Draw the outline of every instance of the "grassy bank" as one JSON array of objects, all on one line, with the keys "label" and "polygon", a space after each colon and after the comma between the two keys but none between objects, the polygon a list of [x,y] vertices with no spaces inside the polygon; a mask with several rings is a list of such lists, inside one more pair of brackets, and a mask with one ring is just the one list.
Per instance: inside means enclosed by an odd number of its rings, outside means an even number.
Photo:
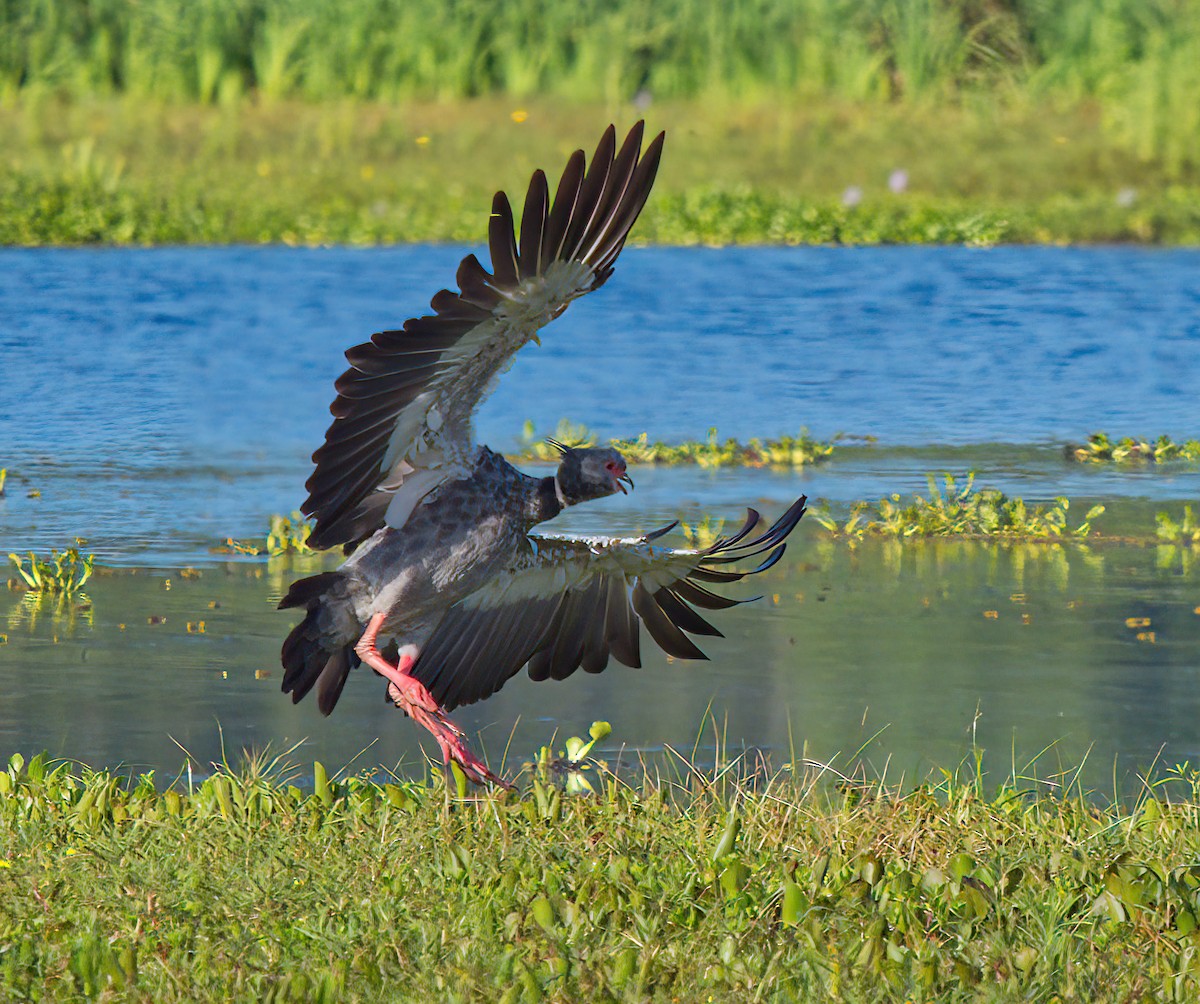
[{"label": "grassy bank", "polygon": [[331,782],[320,767],[302,779],[254,765],[162,791],[161,784],[15,758],[0,781],[0,986],[4,999],[287,1000],[389,999],[608,1000],[808,999],[861,1000],[1190,1000],[1200,991],[1196,949],[1200,911],[1200,810],[1194,773],[1182,767],[1124,808],[1083,797],[1070,774],[1034,781],[1017,770],[1000,786],[986,781],[976,763],[906,790],[838,775],[812,763],[771,777],[740,764],[705,775],[683,765],[669,779],[600,783],[598,796],[568,797],[556,786],[535,782],[521,795],[449,801],[438,787],[366,776]]},{"label": "grassy bank", "polygon": [[521,194],[535,165],[556,171],[572,148],[591,145],[609,120],[624,124],[644,115],[652,129],[667,128],[671,137],[654,195],[635,231],[635,240],[675,244],[1102,242],[1200,243],[1200,171],[1141,159],[1102,131],[1103,110],[1093,101],[1061,107],[1017,100],[919,106],[816,103],[655,102],[650,108],[497,98],[391,105],[343,102],[240,101],[232,106],[179,105],[132,97],[68,100],[34,92],[0,106],[0,244],[372,243],[415,241],[481,241],[494,188]]},{"label": "grassy bank", "polygon": [[514,0],[508,3],[371,0],[207,0],[189,5],[163,0],[3,0],[0,8],[0,100],[32,93],[66,94],[76,99],[127,93],[135,98],[230,105],[252,94],[268,100],[458,100],[496,94],[521,99],[547,94],[574,103],[602,101],[611,109],[632,98],[774,105],[839,102],[865,106],[993,103],[1014,97],[1036,108],[1094,100],[1101,111],[1100,127],[1112,143],[1144,160],[1157,159],[1172,173],[1200,166],[1200,109],[1193,98],[1200,87],[1200,7],[1175,0],[1063,0],[1059,3],[862,0],[772,0],[720,5],[697,0],[607,0],[564,5],[550,0]]}]

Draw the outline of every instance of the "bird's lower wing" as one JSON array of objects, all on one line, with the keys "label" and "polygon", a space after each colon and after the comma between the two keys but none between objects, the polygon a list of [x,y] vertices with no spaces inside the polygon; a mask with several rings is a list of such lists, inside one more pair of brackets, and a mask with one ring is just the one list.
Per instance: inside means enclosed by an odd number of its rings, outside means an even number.
[{"label": "bird's lower wing", "polygon": [[330,409],[334,417],[322,446],[312,455],[316,466],[306,485],[310,495],[300,508],[316,520],[309,544],[319,548],[355,543],[381,525],[389,500],[417,470],[460,467],[471,459],[471,416],[500,372],[510,364],[515,353],[574,300],[604,283],[651,190],[661,153],[661,134],[642,152],[643,123],[636,124],[618,151],[612,126],[608,127],[587,169],[582,150],[570,156],[551,204],[545,173],[533,173],[517,234],[509,201],[502,191],[495,196],[489,226],[490,274],[472,254],[463,259],[457,271],[458,293],[443,289],[430,302],[435,313],[406,321],[401,330],[381,332],[345,353],[350,366],[336,382],[337,396]]},{"label": "bird's lower wing", "polygon": [[[652,543],[671,527],[635,539],[535,537],[535,547],[506,573],[449,610],[426,643],[412,671],[445,710],[486,698],[527,664],[532,679],[564,679],[580,667],[594,673],[604,670],[611,657],[633,668],[640,665],[640,624],[663,651],[681,659],[707,658],[688,635],[721,635],[696,609],[717,610],[748,602],[716,594],[708,586],[733,582],[771,567],[784,555],[785,540],[806,510],[802,496],[764,534],[747,539],[760,518],[752,508],[741,531],[702,550],[677,550]],[[724,566],[764,555],[757,567],[739,572]]]}]

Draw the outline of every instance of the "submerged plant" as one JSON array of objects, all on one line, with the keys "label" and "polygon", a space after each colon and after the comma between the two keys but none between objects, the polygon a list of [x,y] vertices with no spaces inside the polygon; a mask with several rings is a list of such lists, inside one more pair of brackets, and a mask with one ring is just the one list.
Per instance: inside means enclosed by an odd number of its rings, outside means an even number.
[{"label": "submerged plant", "polygon": [[1194,513],[1192,505],[1185,503],[1183,516],[1180,521],[1176,521],[1166,512],[1159,512],[1156,516],[1157,527],[1156,532],[1158,538],[1162,541],[1173,544],[1190,544],[1194,546],[1200,546],[1200,522]]},{"label": "submerged plant", "polygon": [[1153,441],[1131,437],[1125,437],[1114,441],[1105,433],[1099,432],[1089,436],[1086,444],[1065,446],[1065,455],[1070,459],[1084,463],[1159,463],[1175,460],[1200,461],[1200,440],[1189,440],[1178,444],[1165,434]]},{"label": "submerged plant", "polygon": [[944,474],[944,492],[938,485],[933,475],[927,475],[930,497],[915,495],[910,503],[903,505],[899,492],[881,499],[873,506],[867,501],[856,502],[851,508],[849,519],[840,524],[825,505],[812,516],[834,536],[858,539],[868,536],[993,536],[1023,539],[1087,537],[1091,530],[1091,521],[1105,511],[1104,505],[1094,505],[1086,514],[1083,522],[1074,528],[1068,527],[1067,519],[1070,502],[1066,497],[1058,497],[1050,504],[1030,507],[1020,498],[1010,498],[997,489],[973,489],[975,473],[970,471],[962,488],[950,474]]},{"label": "submerged plant", "polygon": [[78,547],[86,545],[86,540],[76,537],[76,546],[68,548],[62,552],[52,551],[49,559],[39,558],[34,551],[28,552],[28,568],[23,557],[11,552],[9,556],[21,580],[10,580],[10,585],[16,583],[17,587],[26,589],[31,596],[38,599],[48,597],[71,599],[82,596],[82,588],[92,575],[94,560],[94,554],[82,556]]},{"label": "submerged plant", "polygon": [[[803,428],[798,435],[766,440],[755,438],[744,444],[735,438],[719,439],[717,429],[712,427],[705,441],[686,441],[675,445],[649,441],[647,432],[630,439],[612,438],[607,443],[619,451],[630,464],[697,465],[708,468],[727,466],[778,466],[799,467],[826,459],[833,453],[834,444],[817,441]],[[557,451],[544,440],[535,436],[533,423],[526,421],[518,457],[545,461],[557,459]],[[562,419],[552,438],[570,445],[595,445],[597,436],[585,427]]]}]

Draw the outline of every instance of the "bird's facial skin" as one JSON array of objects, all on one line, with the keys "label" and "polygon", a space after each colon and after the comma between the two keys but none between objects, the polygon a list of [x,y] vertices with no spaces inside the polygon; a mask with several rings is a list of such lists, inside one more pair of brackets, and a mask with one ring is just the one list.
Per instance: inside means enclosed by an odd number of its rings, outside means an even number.
[{"label": "bird's facial skin", "polygon": [[565,501],[568,505],[621,492],[627,494],[626,484],[632,487],[633,483],[627,472],[627,463],[619,452],[611,448],[585,447],[564,449],[557,477]]},{"label": "bird's facial skin", "polygon": [[632,478],[626,472],[626,463],[622,460],[614,460],[610,459],[605,464],[605,469],[613,480],[613,484],[614,490],[618,490],[623,494],[628,494],[627,490],[621,482],[627,482],[632,489],[634,485]]}]

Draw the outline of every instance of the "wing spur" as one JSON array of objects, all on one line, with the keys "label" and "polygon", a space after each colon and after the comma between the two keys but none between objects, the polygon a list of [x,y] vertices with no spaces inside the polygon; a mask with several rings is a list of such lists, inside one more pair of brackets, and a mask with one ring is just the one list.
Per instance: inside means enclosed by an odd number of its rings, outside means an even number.
[{"label": "wing spur", "polygon": [[[471,419],[480,401],[517,351],[576,298],[604,284],[651,190],[665,137],[660,133],[642,153],[643,123],[637,123],[617,150],[614,127],[607,128],[587,168],[582,150],[571,154],[551,204],[546,176],[540,169],[532,175],[517,233],[512,209],[503,191],[495,195],[487,234],[493,272],[489,273],[472,253],[462,260],[457,273],[458,293],[443,289],[431,301],[433,314],[407,320],[400,330],[380,332],[345,353],[350,366],[335,383],[337,396],[330,408],[334,417],[322,446],[312,455],[316,468],[305,485],[310,494],[300,509],[316,519],[309,543],[319,549],[361,541],[384,522],[400,526],[416,501],[452,472],[468,465],[474,449]],[[398,507],[387,512],[399,492]]]},{"label": "wing spur", "polygon": [[[489,697],[526,664],[533,680],[563,679],[579,668],[595,674],[605,669],[611,657],[630,667],[641,666],[639,624],[644,625],[652,640],[669,655],[690,659],[708,658],[687,635],[722,636],[696,609],[719,610],[747,602],[717,594],[708,586],[733,582],[770,568],[785,554],[785,540],[804,514],[806,498],[801,496],[765,533],[747,540],[760,518],[753,508],[739,532],[702,550],[677,550],[652,544],[675,524],[636,539],[536,538],[536,546],[518,567],[450,609],[425,644],[413,672],[446,711]],[[723,566],[765,554],[754,569],[736,572]]]}]

